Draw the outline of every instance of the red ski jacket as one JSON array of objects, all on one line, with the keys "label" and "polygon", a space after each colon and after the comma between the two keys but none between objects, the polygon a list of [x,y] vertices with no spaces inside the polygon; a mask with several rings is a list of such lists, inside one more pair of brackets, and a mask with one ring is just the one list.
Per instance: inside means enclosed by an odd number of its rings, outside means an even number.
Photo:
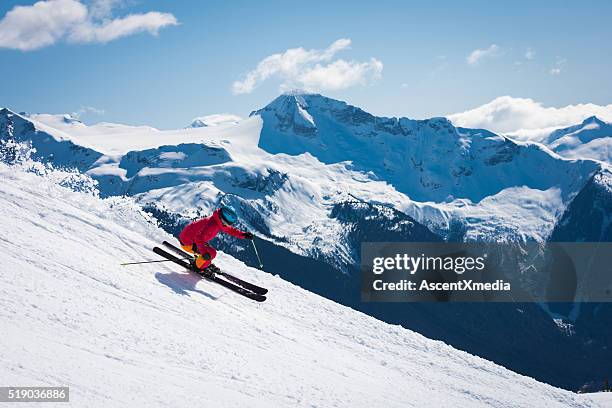
[{"label": "red ski jacket", "polygon": [[200,253],[205,253],[205,247],[207,246],[207,242],[214,238],[220,231],[241,239],[244,239],[244,232],[230,226],[223,225],[220,216],[220,209],[218,209],[210,216],[191,223],[186,226],[179,235],[179,239],[182,245],[191,245],[195,243]]}]

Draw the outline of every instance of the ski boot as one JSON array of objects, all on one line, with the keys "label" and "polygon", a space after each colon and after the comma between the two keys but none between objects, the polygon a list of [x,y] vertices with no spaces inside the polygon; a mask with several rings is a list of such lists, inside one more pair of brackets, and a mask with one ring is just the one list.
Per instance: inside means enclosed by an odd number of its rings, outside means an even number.
[{"label": "ski boot", "polygon": [[207,278],[214,278],[215,276],[220,270],[217,266],[211,263],[210,265],[205,268],[201,269],[197,268],[194,270],[199,274]]}]

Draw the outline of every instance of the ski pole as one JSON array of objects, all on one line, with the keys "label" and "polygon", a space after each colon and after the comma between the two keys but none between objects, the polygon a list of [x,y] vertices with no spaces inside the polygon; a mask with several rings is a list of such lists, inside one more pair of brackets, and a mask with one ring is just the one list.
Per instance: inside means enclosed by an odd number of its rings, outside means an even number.
[{"label": "ski pole", "polygon": [[251,240],[251,242],[259,264],[259,268],[262,269],[263,267],[263,265],[259,256],[257,249],[255,245],[254,240]]},{"label": "ski pole", "polygon": [[[173,260],[154,260],[156,261],[151,261],[133,262],[121,263],[120,266],[132,265],[141,264],[157,263],[166,262],[170,262]],[[183,260],[193,259],[190,257],[186,257],[188,258],[177,258]]]}]

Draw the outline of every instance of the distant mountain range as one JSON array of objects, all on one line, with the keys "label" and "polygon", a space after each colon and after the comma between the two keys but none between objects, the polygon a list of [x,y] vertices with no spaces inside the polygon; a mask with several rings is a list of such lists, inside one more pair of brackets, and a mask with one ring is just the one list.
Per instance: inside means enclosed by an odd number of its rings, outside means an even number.
[{"label": "distant mountain range", "polygon": [[[580,314],[569,304],[563,325],[580,324],[572,336],[555,324],[550,310],[536,305],[496,304],[362,304],[359,300],[359,246],[362,241],[544,241],[548,240],[589,241],[610,240],[612,178],[608,163],[611,157],[601,149],[610,142],[610,125],[593,117],[576,126],[556,131],[538,142],[517,141],[485,130],[454,127],[445,117],[425,120],[377,117],[349,104],[314,94],[293,93],[282,95],[246,119],[170,131],[105,123],[88,126],[66,115],[17,114],[7,109],[0,110],[0,140],[30,143],[36,150],[35,156],[59,166],[75,167],[97,180],[102,196],[131,195],[158,218],[166,230],[176,233],[187,220],[206,214],[222,200],[233,203],[241,214],[242,225],[261,237],[266,270],[320,294],[385,320],[415,329],[539,379],[573,390],[604,373],[612,352],[606,349],[600,324],[608,320],[592,317],[600,310],[584,308]],[[222,238],[217,244],[225,251],[250,262],[250,253],[234,242]]]}]

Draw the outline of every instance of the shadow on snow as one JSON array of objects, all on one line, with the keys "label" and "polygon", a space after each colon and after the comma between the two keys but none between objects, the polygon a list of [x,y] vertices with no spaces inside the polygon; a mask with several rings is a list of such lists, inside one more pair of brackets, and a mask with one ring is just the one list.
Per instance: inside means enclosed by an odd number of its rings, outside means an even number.
[{"label": "shadow on snow", "polygon": [[190,296],[190,292],[198,293],[207,297],[213,300],[217,300],[217,297],[209,293],[196,288],[197,283],[201,281],[202,279],[190,273],[180,273],[174,272],[165,274],[157,272],[155,277],[159,282],[173,290],[177,294]]}]

